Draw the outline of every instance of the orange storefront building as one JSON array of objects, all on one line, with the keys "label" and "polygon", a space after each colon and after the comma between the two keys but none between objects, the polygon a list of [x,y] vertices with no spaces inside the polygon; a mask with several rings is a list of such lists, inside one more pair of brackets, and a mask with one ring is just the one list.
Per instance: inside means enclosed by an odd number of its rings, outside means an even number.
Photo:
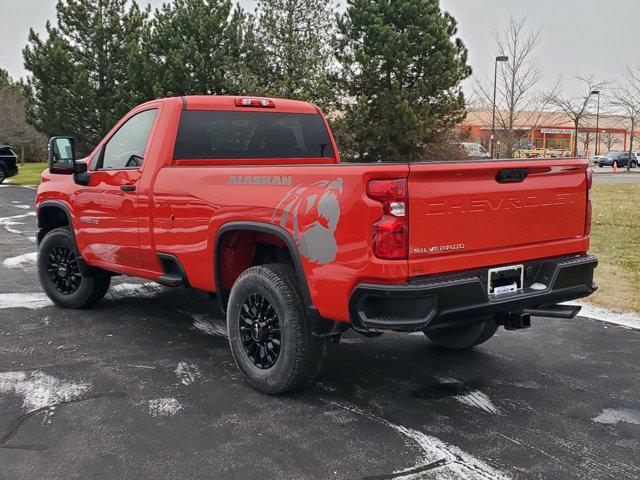
[{"label": "orange storefront building", "polygon": [[[513,123],[517,138],[515,149],[526,151],[536,150],[556,155],[570,155],[573,150],[575,135],[573,121],[562,113],[520,112]],[[611,151],[625,151],[629,149],[630,134],[629,121],[621,117],[613,116],[600,116],[596,130],[596,115],[587,115],[581,120],[578,137],[578,151],[580,156],[590,156]],[[490,145],[492,118],[492,110],[470,110],[464,122],[459,127],[465,141],[477,142],[489,149]],[[496,115],[496,138],[498,142],[498,152],[504,149],[504,138],[507,124],[508,112],[498,111]],[[634,151],[640,151],[640,131],[634,131]],[[600,138],[596,149],[596,136]]]}]

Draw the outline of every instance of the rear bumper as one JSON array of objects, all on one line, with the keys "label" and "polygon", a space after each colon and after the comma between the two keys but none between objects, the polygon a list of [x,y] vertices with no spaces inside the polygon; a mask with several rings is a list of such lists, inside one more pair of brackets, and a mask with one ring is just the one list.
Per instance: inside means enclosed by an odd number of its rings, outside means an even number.
[{"label": "rear bumper", "polygon": [[520,291],[499,296],[487,295],[487,277],[490,267],[451,274],[425,277],[414,279],[403,285],[360,284],[354,291],[350,299],[350,317],[355,328],[365,331],[416,331],[489,320],[503,313],[534,309],[588,296],[598,289],[593,280],[593,273],[598,263],[596,257],[589,255],[571,255],[561,257],[524,262],[525,270],[524,288]]}]

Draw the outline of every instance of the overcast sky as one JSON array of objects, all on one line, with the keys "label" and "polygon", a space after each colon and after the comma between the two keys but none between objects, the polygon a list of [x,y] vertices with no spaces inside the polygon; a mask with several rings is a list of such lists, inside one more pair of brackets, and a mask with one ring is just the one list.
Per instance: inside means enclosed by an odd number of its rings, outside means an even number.
[{"label": "overcast sky", "polygon": [[[470,51],[470,62],[477,77],[491,77],[495,50],[492,39],[493,27],[502,24],[512,15],[519,17],[526,16],[532,28],[542,28],[541,42],[537,53],[545,74],[541,88],[550,88],[560,76],[564,77],[567,91],[575,85],[573,78],[577,75],[586,76],[593,73],[598,79],[614,80],[627,65],[640,65],[640,0],[537,0],[533,1],[517,0],[441,0],[443,9],[450,11],[459,22],[459,33]],[[26,75],[22,65],[21,49],[25,45],[28,31],[31,26],[42,32],[46,21],[54,19],[55,0],[0,0],[0,17],[3,21],[2,36],[0,43],[0,66],[16,78]],[[240,0],[243,6],[253,9],[254,0]],[[160,6],[164,0],[151,0],[152,6]]]}]

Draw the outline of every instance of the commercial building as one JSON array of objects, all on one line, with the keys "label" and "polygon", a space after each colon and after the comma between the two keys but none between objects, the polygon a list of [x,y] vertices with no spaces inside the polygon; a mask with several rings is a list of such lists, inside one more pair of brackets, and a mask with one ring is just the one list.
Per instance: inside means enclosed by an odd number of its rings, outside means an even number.
[{"label": "commercial building", "polygon": [[[573,121],[567,115],[560,113],[536,112],[519,112],[514,119],[514,133],[509,142],[513,144],[513,150],[528,151],[551,155],[570,155],[575,141],[575,133]],[[630,145],[630,122],[626,119],[616,116],[601,116],[597,120],[595,115],[585,115],[581,121],[577,140],[579,156],[591,156],[612,151],[627,151]],[[464,121],[459,127],[463,138],[467,141],[477,142],[489,149],[492,125],[492,110],[471,110]],[[498,143],[498,154],[504,153],[509,123],[509,111],[496,111],[496,139]],[[640,129],[634,132],[634,151],[640,151]]]}]

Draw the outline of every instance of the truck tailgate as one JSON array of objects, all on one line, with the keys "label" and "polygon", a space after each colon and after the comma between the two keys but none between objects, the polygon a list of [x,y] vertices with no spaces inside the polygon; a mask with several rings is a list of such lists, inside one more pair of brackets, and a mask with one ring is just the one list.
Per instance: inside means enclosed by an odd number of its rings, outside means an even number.
[{"label": "truck tailgate", "polygon": [[487,266],[555,255],[574,253],[586,250],[585,226],[587,203],[587,161],[578,159],[539,159],[541,160],[454,162],[410,165],[409,182],[409,274],[413,276]]}]

